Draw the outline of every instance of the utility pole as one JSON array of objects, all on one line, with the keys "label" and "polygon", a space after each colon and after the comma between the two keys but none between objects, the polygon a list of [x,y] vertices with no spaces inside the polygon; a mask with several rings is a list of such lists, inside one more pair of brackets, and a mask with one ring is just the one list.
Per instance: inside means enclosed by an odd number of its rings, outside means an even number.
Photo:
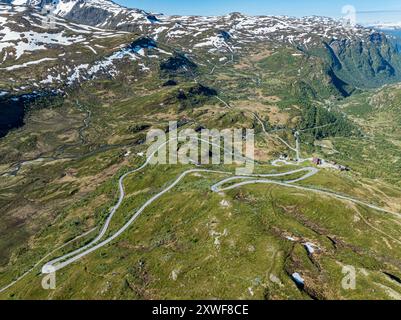
[{"label": "utility pole", "polygon": [[297,162],[300,162],[300,135],[299,131],[295,131],[294,135],[296,142],[296,158]]}]

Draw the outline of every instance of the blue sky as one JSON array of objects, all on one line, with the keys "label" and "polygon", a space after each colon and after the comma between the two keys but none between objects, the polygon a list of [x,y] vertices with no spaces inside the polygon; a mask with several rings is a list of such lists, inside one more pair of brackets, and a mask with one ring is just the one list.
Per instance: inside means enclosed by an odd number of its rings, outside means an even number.
[{"label": "blue sky", "polygon": [[[249,0],[113,0],[128,7],[138,8],[154,12],[169,14],[192,15],[220,15],[236,11],[252,15],[289,15],[294,16],[317,15],[336,17],[341,17],[341,10],[344,5],[353,5],[359,13],[358,20],[381,21],[401,21],[401,0],[350,0],[346,1],[340,0]],[[397,12],[390,13],[392,10]]]}]

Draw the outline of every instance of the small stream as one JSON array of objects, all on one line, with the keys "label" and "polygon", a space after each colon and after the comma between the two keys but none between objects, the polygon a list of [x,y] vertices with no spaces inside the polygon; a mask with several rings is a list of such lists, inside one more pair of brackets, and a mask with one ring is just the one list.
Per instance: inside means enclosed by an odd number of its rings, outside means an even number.
[{"label": "small stream", "polygon": [[[9,95],[4,94],[0,96],[0,139],[4,137],[12,130],[22,127],[25,123],[25,117],[31,105],[40,98],[55,97],[57,93],[51,92],[32,92],[34,93],[19,95]],[[55,158],[44,158],[40,155],[38,158],[34,159],[22,160],[16,163],[12,166],[11,170],[1,174],[12,175],[16,175],[23,166],[31,163],[50,160]]]},{"label": "small stream", "polygon": [[[85,131],[90,127],[92,114],[90,109],[76,100],[76,105],[79,110],[85,114],[82,121],[82,125],[78,130],[80,141],[76,142],[63,144],[59,146],[50,154],[40,154],[36,157],[31,159],[22,159],[12,164],[8,170],[0,173],[0,176],[16,176],[24,166],[36,163],[53,161],[58,160],[77,160],[92,156],[110,150],[131,147],[143,143],[143,141],[134,141],[126,143],[107,145],[90,145],[85,135]],[[29,95],[11,96],[0,96],[0,139],[8,134],[8,132],[24,125],[24,119],[31,105],[36,99],[45,97],[56,96],[56,93],[33,93]],[[88,150],[82,153],[68,152],[66,149],[83,146],[88,144]]]}]

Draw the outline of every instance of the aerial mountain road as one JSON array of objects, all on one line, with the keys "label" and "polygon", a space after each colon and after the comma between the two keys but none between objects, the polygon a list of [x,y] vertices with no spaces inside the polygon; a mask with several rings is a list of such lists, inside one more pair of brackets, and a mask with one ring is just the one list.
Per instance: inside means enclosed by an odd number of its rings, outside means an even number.
[{"label": "aerial mountain road", "polygon": [[[80,259],[94,251],[108,244],[126,231],[147,207],[166,193],[174,188],[187,175],[193,173],[209,173],[227,175],[235,175],[231,172],[202,169],[191,169],[184,172],[171,184],[160,192],[147,201],[137,210],[126,224],[115,233],[99,243],[98,242],[106,234],[113,216],[124,200],[125,194],[123,183],[125,178],[129,175],[144,169],[149,163],[151,159],[164,144],[162,144],[159,148],[150,155],[142,166],[123,175],[119,180],[119,186],[120,196],[116,205],[112,209],[109,216],[99,234],[95,239],[85,246],[70,253],[60,257],[45,264],[42,268],[42,273],[48,273],[57,271]],[[401,214],[387,210],[371,204],[346,196],[332,192],[304,186],[294,185],[294,183],[302,181],[318,173],[319,169],[312,167],[303,167],[301,168],[280,173],[259,174],[255,174],[243,176],[234,176],[221,181],[211,187],[211,191],[218,192],[229,190],[246,185],[259,183],[270,184],[323,194],[362,205],[378,211],[395,215],[401,218]],[[306,171],[306,174],[296,179],[282,181],[263,179],[269,177],[282,177],[298,173]],[[244,179],[248,180],[230,186],[226,188],[221,188],[221,186],[228,182],[237,179]],[[202,142],[207,140],[200,139]]]},{"label": "aerial mountain road", "polygon": [[[390,211],[354,198],[315,188],[301,186],[293,183],[302,181],[318,173],[319,169],[312,167],[304,167],[280,173],[254,174],[241,176],[232,172],[203,169],[193,169],[187,170],[179,175],[177,179],[164,189],[145,202],[119,230],[102,241],[108,230],[113,217],[125,199],[124,181],[126,177],[142,170],[148,165],[155,154],[171,140],[168,140],[147,157],[146,161],[138,168],[130,171],[121,176],[118,183],[119,193],[119,198],[115,206],[112,207],[110,213],[96,238],[83,247],[45,263],[42,268],[42,273],[47,274],[62,269],[110,243],[116,239],[132,225],[145,209],[158,199],[178,185],[187,175],[194,173],[207,173],[232,176],[222,180],[211,187],[211,192],[221,192],[247,185],[263,183],[298,189],[304,191],[317,193],[358,204],[382,212],[395,215],[401,217],[400,213]],[[9,288],[35,269],[40,263],[60,249],[68,245],[69,242],[51,252],[39,261],[29,270],[25,274],[6,286],[0,290],[2,292]],[[306,173],[302,176],[295,179],[278,181],[265,178],[277,178],[304,172]],[[247,180],[229,186],[224,188],[223,185],[234,180]],[[201,139],[198,139],[210,144],[214,143]],[[79,237],[87,236],[88,232]]]}]

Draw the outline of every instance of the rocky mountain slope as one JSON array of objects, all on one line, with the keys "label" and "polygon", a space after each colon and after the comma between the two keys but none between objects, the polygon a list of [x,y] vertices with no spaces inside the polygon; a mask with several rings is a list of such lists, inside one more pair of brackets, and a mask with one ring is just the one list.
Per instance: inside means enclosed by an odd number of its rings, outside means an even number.
[{"label": "rocky mountain slope", "polygon": [[[127,32],[108,30],[72,22],[58,17],[53,21],[48,19],[46,15],[30,7],[22,6],[13,6],[0,4],[0,50],[1,72],[0,87],[3,95],[7,92],[13,93],[58,88],[72,85],[81,80],[90,79],[100,74],[114,77],[117,73],[114,63],[121,63],[125,60],[136,61],[139,69],[147,68],[141,63],[148,45],[139,43],[135,45],[133,35]],[[154,47],[154,53],[164,55],[168,53]]]},{"label": "rocky mountain slope", "polygon": [[60,0],[53,6],[49,5],[47,0],[15,0],[10,3],[35,7],[38,11],[49,10],[59,17],[98,28],[113,29],[147,37],[188,54],[203,56],[215,64],[232,58],[232,54],[247,55],[259,47],[293,47],[303,54],[320,57],[327,63],[327,74],[333,76],[333,82],[341,82],[356,87],[374,87],[401,80],[401,56],[397,47],[383,34],[374,30],[360,26],[352,27],[340,21],[322,17],[310,17],[298,18],[283,16],[248,16],[236,13],[218,17],[183,16],[168,16],[148,13],[142,10],[125,8],[107,0]]}]

